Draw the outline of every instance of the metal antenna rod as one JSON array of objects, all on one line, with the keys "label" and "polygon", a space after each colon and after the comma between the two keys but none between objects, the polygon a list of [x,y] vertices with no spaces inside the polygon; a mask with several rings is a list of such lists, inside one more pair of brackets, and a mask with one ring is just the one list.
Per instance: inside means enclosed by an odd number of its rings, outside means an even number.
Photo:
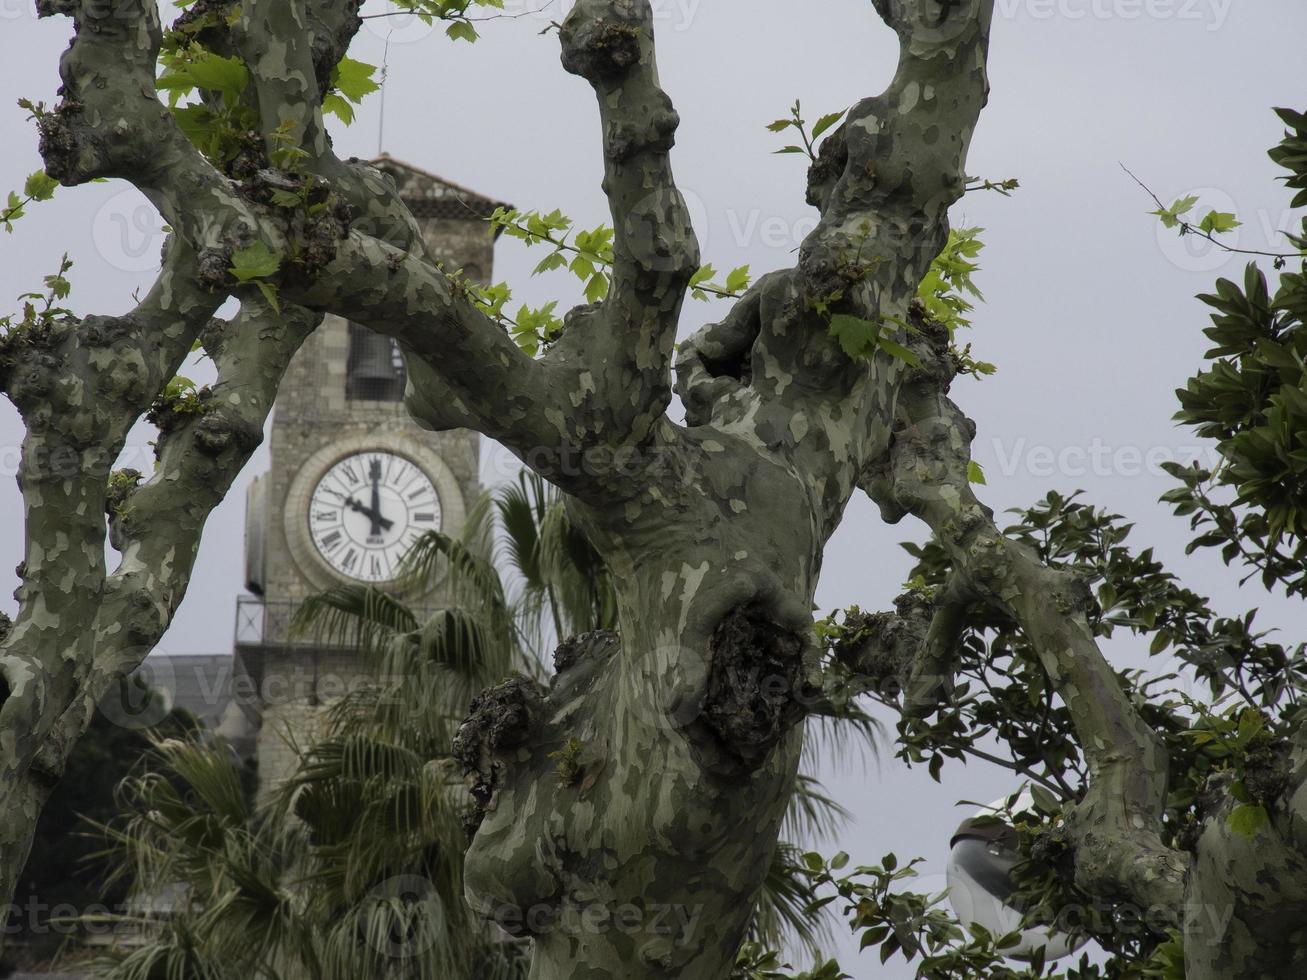
[{"label": "metal antenna rod", "polygon": [[381,156],[384,151],[384,133],[385,111],[386,84],[388,73],[388,57],[391,37],[394,30],[393,25],[386,37],[383,53],[383,61],[381,73],[379,117],[378,128],[378,144],[377,155]]}]

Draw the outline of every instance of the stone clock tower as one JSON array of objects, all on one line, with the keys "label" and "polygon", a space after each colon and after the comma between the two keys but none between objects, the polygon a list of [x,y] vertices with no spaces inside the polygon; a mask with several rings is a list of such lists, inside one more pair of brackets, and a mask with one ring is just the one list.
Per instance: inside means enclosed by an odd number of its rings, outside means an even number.
[{"label": "stone clock tower", "polygon": [[[466,430],[432,433],[418,427],[403,408],[404,364],[392,341],[335,316],[328,316],[293,359],[277,397],[272,428],[270,469],[252,483],[246,499],[246,594],[238,599],[233,695],[240,712],[229,711],[222,730],[241,752],[257,758],[260,786],[266,789],[291,772],[295,758],[287,736],[302,743],[319,733],[324,708],[368,675],[351,650],[326,648],[319,641],[290,635],[289,623],[306,596],[343,584],[371,584],[384,589],[411,542],[427,529],[458,533],[468,507],[478,494],[479,435]],[[384,155],[373,163],[394,180],[407,207],[419,221],[432,256],[476,282],[490,282],[494,239],[486,220],[499,203]],[[439,601],[433,596],[416,601],[424,605]]]}]

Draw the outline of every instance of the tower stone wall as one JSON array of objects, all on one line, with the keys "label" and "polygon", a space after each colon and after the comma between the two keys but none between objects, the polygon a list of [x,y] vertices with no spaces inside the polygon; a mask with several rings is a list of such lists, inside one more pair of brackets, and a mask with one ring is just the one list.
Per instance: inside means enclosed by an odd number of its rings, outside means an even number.
[{"label": "tower stone wall", "polygon": [[[308,522],[306,489],[317,469],[347,453],[379,446],[402,452],[440,475],[436,482],[446,533],[457,533],[464,512],[479,495],[479,434],[465,430],[433,433],[416,426],[400,401],[351,398],[347,375],[350,358],[350,324],[337,316],[328,316],[293,359],[279,392],[270,439],[271,466],[251,487],[247,504],[247,580],[252,594],[242,596],[238,616],[236,655],[237,684],[241,687],[245,731],[235,739],[251,748],[257,760],[261,789],[265,792],[294,771],[295,745],[310,742],[323,733],[326,709],[349,690],[373,677],[375,670],[349,649],[324,648],[311,638],[292,635],[287,626],[304,599],[342,581],[313,561],[300,537]],[[404,201],[418,220],[432,255],[449,271],[460,269],[471,281],[488,282],[492,273],[494,237],[486,219],[498,203],[416,168],[384,156],[373,163],[394,180]],[[423,608],[440,606],[439,588],[427,595],[405,598]]]}]

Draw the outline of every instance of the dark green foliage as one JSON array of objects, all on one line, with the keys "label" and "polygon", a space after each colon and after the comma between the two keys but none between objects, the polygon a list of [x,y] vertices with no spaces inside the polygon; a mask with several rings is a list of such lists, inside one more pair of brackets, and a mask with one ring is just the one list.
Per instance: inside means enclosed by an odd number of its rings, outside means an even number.
[{"label": "dark green foliage", "polygon": [[[1303,372],[1307,348],[1307,261],[1299,263],[1297,271],[1284,271],[1285,259],[1276,261],[1280,279],[1273,294],[1265,273],[1252,263],[1247,267],[1242,285],[1221,278],[1214,293],[1199,297],[1215,311],[1205,334],[1215,345],[1205,354],[1212,366],[1194,376],[1178,394],[1182,408],[1175,418],[1204,437],[1216,440],[1222,463],[1214,470],[1171,466],[1170,471],[1182,484],[1165,496],[1179,515],[1188,517],[1197,535],[1190,548],[1217,547],[1226,563],[1240,562],[1268,588],[1283,588],[1289,595],[1307,595],[1307,375]],[[1270,157],[1292,173],[1285,183],[1299,192],[1292,203],[1296,208],[1307,204],[1307,118],[1283,108],[1277,112],[1291,130]],[[1287,234],[1290,244],[1301,253],[1307,250],[1307,222],[1304,218],[1302,235]]]},{"label": "dark green foliage", "polygon": [[[1121,633],[1146,640],[1153,656],[1171,653],[1179,672],[1124,670],[1117,675],[1147,721],[1164,737],[1172,764],[1165,828],[1170,845],[1187,848],[1207,805],[1204,798],[1211,785],[1229,786],[1239,805],[1230,821],[1237,830],[1255,835],[1285,786],[1284,751],[1288,735],[1300,725],[1307,684],[1307,647],[1286,648],[1255,629],[1253,612],[1240,617],[1218,616],[1207,600],[1180,586],[1149,549],[1134,551],[1128,543],[1133,527],[1120,517],[1052,492],[1038,505],[1018,512],[1006,535],[1027,544],[1047,563],[1076,570],[1094,593],[1088,616],[1093,634],[1104,640]],[[1074,921],[1114,955],[1102,968],[1084,962],[1060,975],[1072,980],[1179,976],[1164,971],[1175,942],[1115,915],[1114,907],[1076,890],[1061,807],[1080,798],[1088,779],[1067,708],[1057,697],[1031,645],[1014,624],[979,603],[968,612],[969,629],[959,647],[953,696],[925,719],[904,718],[898,725],[898,755],[910,765],[926,762],[937,780],[948,759],[980,758],[1007,767],[1031,783],[1036,808],[1015,821],[1027,861],[1017,871],[1032,922],[1068,924],[1064,909],[1075,907]],[[887,888],[905,875],[890,863],[840,878],[824,865],[814,869],[816,883],[846,900],[851,925],[885,956],[921,956],[921,977],[982,976],[996,980],[1045,975],[1005,966],[993,937],[964,934],[940,900]],[[911,585],[927,597],[942,587],[950,567],[941,547],[904,545],[918,559]],[[866,618],[852,610],[822,632],[832,647]],[[877,697],[897,707],[896,690]]]}]

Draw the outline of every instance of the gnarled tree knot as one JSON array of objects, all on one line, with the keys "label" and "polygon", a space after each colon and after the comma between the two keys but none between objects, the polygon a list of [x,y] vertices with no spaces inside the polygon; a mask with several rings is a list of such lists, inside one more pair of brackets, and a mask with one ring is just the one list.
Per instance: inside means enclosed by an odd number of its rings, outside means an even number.
[{"label": "gnarled tree knot", "polygon": [[563,69],[595,84],[622,76],[640,61],[642,19],[639,10],[640,5],[624,0],[580,0],[564,21],[560,33]]},{"label": "gnarled tree knot", "polygon": [[469,833],[474,833],[488,809],[492,808],[499,772],[507,762],[507,757],[526,744],[532,733],[543,721],[546,708],[545,693],[538,683],[524,677],[518,677],[483,692],[473,700],[468,718],[461,725],[453,741],[452,756],[463,768],[475,805],[468,822]]},{"label": "gnarled tree knot", "polygon": [[803,668],[803,638],[774,622],[758,603],[737,607],[721,621],[710,640],[711,663],[703,707],[703,720],[738,768],[751,771],[762,765],[770,752],[804,715],[806,685]]}]

